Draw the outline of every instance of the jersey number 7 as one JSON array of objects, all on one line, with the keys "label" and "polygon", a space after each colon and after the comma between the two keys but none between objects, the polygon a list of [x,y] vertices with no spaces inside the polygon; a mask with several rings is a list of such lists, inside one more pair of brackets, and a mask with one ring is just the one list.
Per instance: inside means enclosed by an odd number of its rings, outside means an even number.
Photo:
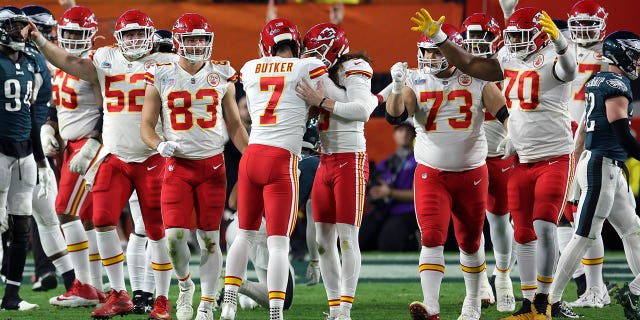
[{"label": "jersey number 7", "polygon": [[277,107],[283,92],[285,84],[285,76],[278,76],[274,77],[260,77],[260,90],[264,92],[265,91],[272,91],[272,92],[266,107],[263,113],[260,117],[260,125],[273,125],[277,123],[277,115],[275,114],[275,110]]}]

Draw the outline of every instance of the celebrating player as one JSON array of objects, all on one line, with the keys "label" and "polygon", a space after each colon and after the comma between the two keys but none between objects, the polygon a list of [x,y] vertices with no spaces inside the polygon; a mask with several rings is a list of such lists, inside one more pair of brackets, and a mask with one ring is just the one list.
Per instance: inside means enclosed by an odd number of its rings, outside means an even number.
[{"label": "celebrating player", "polygon": [[170,319],[170,306],[167,299],[172,267],[169,258],[160,209],[160,194],[164,163],[162,156],[145,145],[139,133],[146,66],[157,62],[170,61],[171,57],[163,54],[149,54],[152,48],[153,23],[150,17],[139,10],[127,10],[117,19],[114,34],[119,46],[101,48],[88,58],[75,56],[49,42],[31,24],[28,30],[30,37],[51,63],[68,73],[93,84],[101,86],[104,110],[103,149],[99,139],[90,138],[70,161],[70,169],[83,174],[92,185],[94,208],[93,222],[96,227],[99,252],[107,272],[112,289],[105,305],[93,311],[92,316],[98,318],[106,318],[130,312],[134,308],[124,283],[123,266],[124,256],[115,227],[121,211],[135,187],[138,195],[147,234],[150,240],[152,266],[155,272],[157,298],[149,318]]},{"label": "celebrating player", "polygon": [[[414,319],[439,319],[440,307],[438,302],[440,286],[444,273],[444,246],[447,236],[449,221],[453,218],[456,239],[460,249],[460,262],[464,277],[466,292],[460,319],[481,319],[481,304],[479,295],[480,273],[486,269],[484,251],[480,245],[487,201],[488,183],[488,173],[486,164],[487,144],[483,128],[484,107],[501,122],[505,122],[509,114],[503,97],[494,83],[472,78],[454,67],[440,52],[435,42],[423,35],[418,42],[418,69],[407,70],[406,63],[396,63],[391,69],[393,81],[393,90],[387,102],[387,118],[392,125],[412,117],[417,134],[415,155],[418,166],[414,174],[416,215],[420,226],[422,247],[419,260],[419,270],[424,301],[410,304],[410,313]],[[454,45],[462,46],[462,38],[453,25],[444,24],[441,29]]]},{"label": "celebrating player", "polygon": [[[162,212],[170,249],[170,255],[179,283],[180,292],[178,297],[176,314],[179,320],[192,319],[193,313],[192,302],[195,286],[190,277],[189,266],[190,252],[185,235],[189,230],[191,221],[190,214],[195,208],[197,219],[197,236],[201,254],[200,275],[202,293],[196,319],[203,320],[212,319],[216,285],[222,266],[219,227],[225,204],[226,180],[223,154],[225,125],[233,142],[241,152],[246,148],[248,137],[240,119],[235,99],[235,82],[237,74],[228,61],[220,62],[207,60],[211,57],[214,34],[211,27],[204,17],[196,13],[185,13],[175,23],[172,30],[177,53],[180,57],[178,62],[161,64],[150,67],[146,77],[147,84],[142,116],[141,136],[148,146],[159,151],[162,156],[168,158],[165,167],[162,192]],[[155,131],[159,116],[163,119],[163,140]]]}]

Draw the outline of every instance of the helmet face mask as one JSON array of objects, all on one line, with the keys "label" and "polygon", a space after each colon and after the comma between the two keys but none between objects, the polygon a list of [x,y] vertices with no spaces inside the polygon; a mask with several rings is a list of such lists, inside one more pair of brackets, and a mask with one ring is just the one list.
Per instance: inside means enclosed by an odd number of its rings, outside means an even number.
[{"label": "helmet face mask", "polygon": [[114,34],[121,52],[126,57],[130,59],[137,59],[145,55],[151,51],[153,47],[152,37],[155,30],[152,20],[148,15],[139,10],[127,10],[117,20]]},{"label": "helmet face mask", "polygon": [[28,17],[19,8],[11,6],[6,6],[1,8],[0,9],[0,45],[4,46],[14,51],[23,51],[25,47],[26,39],[22,36],[21,31],[23,29],[28,25]]},{"label": "helmet face mask", "polygon": [[464,42],[465,50],[470,53],[476,56],[487,57],[491,56],[495,53],[493,49],[493,42],[496,40],[493,34],[485,31],[479,30],[476,31],[468,29],[464,36]]},{"label": "helmet face mask", "polygon": [[461,27],[460,32],[463,38],[464,47],[466,51],[476,56],[484,57],[488,58],[494,55],[503,46],[502,33],[500,26],[494,18],[485,13],[474,13],[465,19]]},{"label": "helmet face mask", "polygon": [[61,16],[58,28],[58,45],[71,54],[79,55],[86,51],[91,49],[95,39],[98,29],[98,23],[96,17],[88,8],[80,6],[76,6],[69,9]]},{"label": "helmet face mask", "polygon": [[172,28],[174,45],[179,56],[184,58],[193,63],[208,60],[211,56],[214,37],[212,28],[203,16],[195,13],[187,13],[179,17]]},{"label": "helmet face mask", "polygon": [[[428,74],[437,74],[451,67],[446,58],[441,54],[439,49],[429,38],[424,35],[421,35],[417,44],[418,50],[417,57],[419,70]],[[442,30],[453,44],[462,47],[463,45],[463,39],[455,26],[446,23],[441,26]]]},{"label": "helmet face mask", "polygon": [[605,35],[606,21],[608,14],[602,6],[592,0],[581,0],[572,7],[569,14],[568,23],[568,27],[572,41],[584,45],[602,41]]},{"label": "helmet face mask", "polygon": [[510,29],[508,28],[504,30],[504,43],[510,55],[521,59],[525,58],[539,49],[534,39],[540,35],[542,31],[533,28],[524,30],[522,29]]},{"label": "helmet face mask", "polygon": [[603,56],[610,64],[615,66],[622,70],[626,76],[632,80],[636,80],[640,75],[640,36],[637,35],[629,31],[616,31],[606,37],[603,42],[603,49],[602,47]]}]

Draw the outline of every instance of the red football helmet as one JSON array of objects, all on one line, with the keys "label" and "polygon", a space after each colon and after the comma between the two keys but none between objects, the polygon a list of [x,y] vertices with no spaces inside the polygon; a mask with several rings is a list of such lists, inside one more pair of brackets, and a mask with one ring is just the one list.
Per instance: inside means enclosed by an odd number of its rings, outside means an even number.
[{"label": "red football helmet", "polygon": [[[145,13],[137,9],[132,9],[124,12],[118,19],[116,23],[114,35],[122,54],[131,59],[136,59],[141,57],[151,51],[153,43],[152,41],[152,37],[155,30],[154,25],[150,17]],[[144,32],[144,35],[132,34],[128,33],[131,31],[139,31],[137,30]]]},{"label": "red football helmet", "polygon": [[[439,49],[426,35],[422,34],[417,44],[418,50],[417,56],[419,69],[420,69],[429,74],[436,74],[450,67],[446,58],[439,53],[440,58],[426,58],[427,50]],[[463,46],[463,39],[456,27],[445,22],[441,27],[442,31],[447,35],[449,40],[455,44],[461,47]]]},{"label": "red football helmet", "polygon": [[320,55],[320,58],[327,67],[332,67],[342,55],[349,52],[349,42],[344,31],[340,26],[330,23],[320,23],[308,30],[303,40],[304,54]]},{"label": "red football helmet", "polygon": [[281,41],[292,41],[294,45],[293,52],[294,56],[298,58],[300,51],[300,34],[296,26],[292,24],[289,20],[282,18],[278,18],[270,21],[262,28],[259,46],[262,56],[275,56],[274,46]]},{"label": "red football helmet", "polygon": [[[212,28],[204,17],[196,13],[186,13],[179,17],[176,21],[172,29],[174,46],[178,55],[192,61],[203,61],[209,59],[211,55],[214,35]],[[205,42],[201,42],[202,38]]]},{"label": "red football helmet", "polygon": [[530,7],[524,7],[516,10],[508,20],[505,28],[503,32],[504,39],[504,43],[511,55],[521,59],[525,58],[531,54],[536,52],[547,45],[549,41],[548,35],[542,31],[542,27],[540,21],[542,14],[540,10]]},{"label": "red football helmet", "polygon": [[90,50],[94,42],[96,34],[98,30],[98,23],[95,15],[90,9],[84,6],[74,6],[64,12],[60,19],[58,26],[58,37],[59,45],[68,52],[75,55],[79,55],[83,52]]},{"label": "red football helmet", "polygon": [[461,27],[460,32],[464,40],[465,49],[469,52],[477,56],[489,57],[495,54],[503,45],[502,33],[499,25],[493,17],[485,13],[475,13],[465,19]]},{"label": "red football helmet", "polygon": [[608,14],[602,6],[592,0],[581,0],[572,7],[569,14],[568,27],[573,41],[580,44],[585,44],[602,41],[605,37],[606,19]]}]

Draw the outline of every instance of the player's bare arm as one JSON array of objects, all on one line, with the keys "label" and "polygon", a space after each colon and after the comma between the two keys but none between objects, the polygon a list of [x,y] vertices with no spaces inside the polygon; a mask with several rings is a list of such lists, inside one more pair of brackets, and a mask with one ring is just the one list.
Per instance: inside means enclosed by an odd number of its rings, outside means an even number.
[{"label": "player's bare arm", "polygon": [[28,26],[23,29],[23,34],[36,44],[41,53],[45,56],[48,61],[65,72],[78,77],[95,85],[99,85],[97,72],[95,67],[90,59],[82,58],[70,54],[62,48],[49,41],[38,31],[36,26],[30,21]]},{"label": "player's bare arm", "polygon": [[585,114],[583,114],[582,119],[578,122],[578,127],[575,134],[574,151],[574,155],[578,160],[582,153],[585,149],[586,129],[586,125]]},{"label": "player's bare arm", "polygon": [[[235,97],[235,85],[229,82],[227,91],[222,100],[222,111],[230,138],[238,150],[243,154],[248,144],[248,135],[246,130],[241,121]],[[143,121],[144,119],[144,113],[143,115]]]},{"label": "player's bare arm", "polygon": [[99,85],[93,84],[92,88],[96,103],[96,108],[100,109],[100,118],[97,123],[93,130],[89,133],[88,137],[96,139],[102,142],[102,136],[103,112],[103,99],[101,89]]},{"label": "player's bare arm", "polygon": [[492,82],[488,82],[483,89],[482,98],[483,96],[483,103],[487,110],[497,119],[502,122],[505,128],[507,128],[508,118],[509,114],[506,105],[506,101],[504,96],[496,84]]},{"label": "player's bare arm", "polygon": [[162,103],[159,93],[155,87],[151,85],[146,85],[145,94],[141,117],[141,127],[140,134],[143,141],[152,149],[157,149],[158,145],[163,141],[154,130],[157,124],[161,109]]},{"label": "player's bare arm", "polygon": [[427,10],[423,8],[410,19],[416,25],[410,29],[424,34],[428,37],[439,47],[440,51],[447,59],[452,64],[468,75],[480,79],[488,81],[498,81],[503,80],[503,74],[498,60],[494,58],[477,57],[450,42],[447,38],[446,34],[441,30],[441,26],[445,19],[442,15],[437,22],[433,19]]}]

